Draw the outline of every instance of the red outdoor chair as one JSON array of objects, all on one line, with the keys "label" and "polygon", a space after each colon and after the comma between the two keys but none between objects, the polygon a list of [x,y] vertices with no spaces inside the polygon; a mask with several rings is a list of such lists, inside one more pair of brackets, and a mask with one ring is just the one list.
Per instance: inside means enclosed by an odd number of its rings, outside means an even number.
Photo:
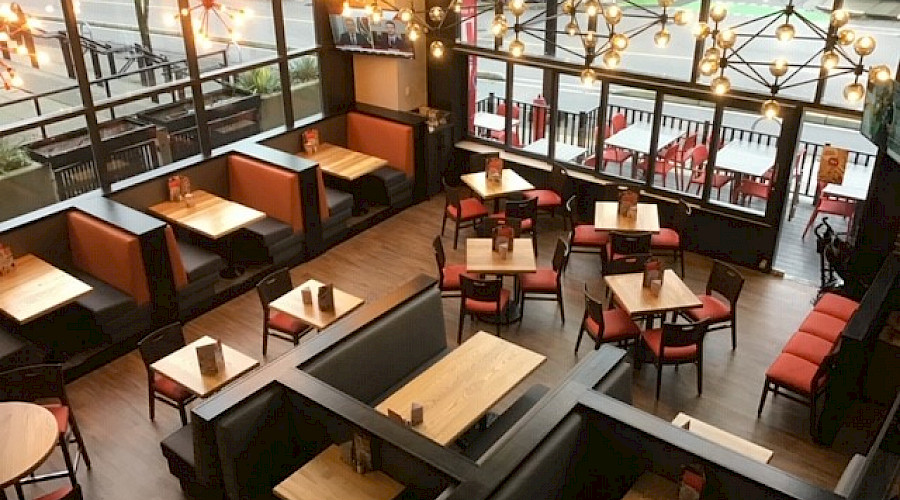
[{"label": "red outdoor chair", "polygon": [[137,345],[148,376],[148,391],[149,413],[151,422],[155,419],[155,402],[159,401],[178,410],[183,425],[188,425],[186,406],[190,402],[197,398],[191,391],[177,382],[157,372],[150,367],[153,363],[174,352],[186,345],[180,323],[172,323],[153,332],[142,339]]},{"label": "red outdoor chair", "polygon": [[[703,186],[706,181],[706,167],[708,156],[708,150],[705,145],[701,144],[693,149],[690,155],[691,167],[691,176],[684,191],[689,191],[692,184],[697,184],[697,194],[699,195]],[[723,187],[733,180],[733,176],[724,174],[714,173],[712,187],[717,190],[717,199],[720,199],[722,186]]]},{"label": "red outdoor chair", "polygon": [[442,223],[441,235],[443,236],[448,218],[455,222],[454,241],[454,249],[458,248],[458,238],[460,227],[474,227],[474,225],[488,215],[488,210],[480,200],[471,197],[467,198],[461,198],[460,188],[452,187],[444,183],[445,195],[445,208]]},{"label": "red outdoor chair", "polygon": [[458,344],[462,342],[462,330],[466,313],[473,317],[489,317],[496,325],[496,335],[500,337],[500,323],[509,306],[511,293],[508,289],[503,288],[501,279],[480,279],[471,277],[467,275],[460,275],[461,295],[458,334]]},{"label": "red outdoor chair", "polygon": [[292,342],[295,346],[299,344],[299,338],[313,331],[313,327],[299,319],[284,313],[269,309],[269,303],[294,289],[288,268],[281,268],[263,278],[256,287],[263,311],[263,356],[267,354],[268,337],[271,336]]},{"label": "red outdoor chair", "polygon": [[561,284],[562,275],[566,265],[568,256],[568,249],[564,239],[558,239],[550,268],[539,268],[533,273],[523,274],[520,278],[520,284],[523,300],[554,300],[558,302],[560,310],[561,322],[565,323],[563,295]]},{"label": "red outdoor chair", "polygon": [[437,236],[433,241],[433,247],[439,275],[439,288],[442,293],[442,297],[460,297],[460,276],[466,272],[466,264],[461,264],[447,265],[446,258],[441,237]]},{"label": "red outdoor chair", "polygon": [[640,335],[639,351],[635,356],[635,369],[639,368],[644,356],[648,354],[657,368],[656,399],[660,396],[662,367],[666,365],[677,365],[691,363],[697,365],[697,383],[698,395],[702,394],[702,376],[703,342],[707,329],[707,321],[702,321],[697,323],[685,324],[679,324],[664,322],[661,328],[642,331]]},{"label": "red outdoor chair", "polygon": [[602,344],[614,342],[620,345],[625,345],[636,340],[640,335],[640,329],[631,318],[623,309],[617,308],[604,309],[602,302],[591,295],[585,285],[585,311],[576,342],[575,349],[576,356],[584,333],[594,340],[594,350],[598,349]]},{"label": "red outdoor chair", "polygon": [[703,305],[697,308],[689,309],[683,312],[684,316],[693,321],[709,320],[709,331],[712,331],[731,327],[732,349],[736,349],[736,306],[745,280],[734,267],[715,259],[707,283],[705,294],[698,296]]},{"label": "red outdoor chair", "polygon": [[802,239],[805,238],[819,214],[828,215],[828,214],[841,216],[848,221],[848,227],[851,227],[856,208],[856,201],[851,199],[844,198],[823,194],[822,189],[826,186],[821,182],[818,187],[819,197],[818,201],[802,234]]},{"label": "red outdoor chair", "polygon": [[[662,184],[665,188],[667,180],[668,173],[674,170],[678,173],[677,168],[678,146],[673,146],[666,149],[664,153],[656,158],[654,169],[654,175],[662,175]],[[641,172],[641,177],[643,177],[643,172],[647,170],[649,161],[646,157],[638,163],[637,169]],[[681,189],[681,179],[679,175],[675,175],[676,188]]]}]

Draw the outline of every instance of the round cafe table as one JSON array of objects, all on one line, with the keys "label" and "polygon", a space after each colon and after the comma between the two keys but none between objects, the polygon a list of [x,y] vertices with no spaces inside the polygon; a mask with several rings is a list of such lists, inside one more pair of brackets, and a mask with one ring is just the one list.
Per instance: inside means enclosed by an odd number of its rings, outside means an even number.
[{"label": "round cafe table", "polygon": [[32,472],[45,461],[57,443],[58,431],[56,420],[49,410],[39,405],[21,402],[2,402],[0,406],[0,500],[6,499],[4,489]]}]

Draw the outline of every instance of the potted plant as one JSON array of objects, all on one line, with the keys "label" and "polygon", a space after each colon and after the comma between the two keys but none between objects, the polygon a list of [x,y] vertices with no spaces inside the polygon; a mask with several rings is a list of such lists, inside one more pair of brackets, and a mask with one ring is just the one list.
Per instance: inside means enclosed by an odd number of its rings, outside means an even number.
[{"label": "potted plant", "polygon": [[[261,98],[260,114],[261,128],[267,130],[283,124],[284,120],[279,73],[276,66],[265,66],[248,71],[239,75],[235,84],[237,88],[254,94],[258,94]],[[292,105],[295,120],[320,112],[320,91],[318,65],[315,56],[304,56],[291,62],[290,66]]]},{"label": "potted plant", "polygon": [[5,139],[0,139],[0,220],[6,220],[58,201],[52,174],[49,167],[33,161],[24,147]]}]

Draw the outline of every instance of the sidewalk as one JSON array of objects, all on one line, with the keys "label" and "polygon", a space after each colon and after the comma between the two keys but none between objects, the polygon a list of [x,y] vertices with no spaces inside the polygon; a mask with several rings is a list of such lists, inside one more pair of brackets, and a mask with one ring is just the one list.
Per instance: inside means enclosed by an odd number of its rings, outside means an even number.
[{"label": "sidewalk", "polygon": [[[893,20],[900,20],[900,3],[895,0],[845,0],[844,8],[848,10],[853,14],[867,17],[872,19]],[[830,12],[832,3],[826,0],[817,7],[823,11]]]}]

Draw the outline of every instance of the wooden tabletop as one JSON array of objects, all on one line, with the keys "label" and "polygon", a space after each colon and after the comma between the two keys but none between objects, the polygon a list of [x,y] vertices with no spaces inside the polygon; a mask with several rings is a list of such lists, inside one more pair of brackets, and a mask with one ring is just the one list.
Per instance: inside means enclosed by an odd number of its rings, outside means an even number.
[{"label": "wooden tabletop", "polygon": [[57,443],[59,430],[55,418],[50,411],[39,405],[22,402],[2,402],[0,406],[0,489],[7,487],[33,471],[44,462]]},{"label": "wooden tabletop", "polygon": [[379,404],[376,409],[386,415],[389,408],[409,420],[412,402],[422,405],[424,410],[424,422],[412,428],[441,445],[448,445],[475,423],[492,407],[545,360],[544,356],[511,343],[503,339],[481,331],[454,350]]},{"label": "wooden tabletop", "polygon": [[258,361],[239,352],[225,345],[222,345],[224,364],[216,375],[205,375],[201,373],[195,347],[215,342],[212,338],[205,336],[153,363],[151,368],[182,385],[200,397],[206,397],[215,392],[230,382],[259,365]]},{"label": "wooden tabletop", "polygon": [[362,474],[357,473],[352,467],[341,460],[341,452],[339,446],[331,445],[275,487],[273,491],[276,496],[285,500],[391,500],[403,491],[405,487],[381,471],[373,471]]},{"label": "wooden tabletop", "polygon": [[[287,314],[303,321],[319,329],[324,328],[364,303],[364,299],[349,294],[333,287],[334,307],[333,311],[321,311],[318,307],[318,290],[323,284],[317,280],[311,279],[270,303],[270,308]],[[307,305],[302,302],[302,291],[303,287],[310,287],[312,296],[312,303]]]},{"label": "wooden tabletop", "polygon": [[505,196],[509,194],[534,189],[533,185],[523,178],[512,169],[502,169],[501,182],[497,183],[486,181],[486,173],[483,171],[465,174],[460,177],[481,199],[491,199]]},{"label": "wooden tabletop", "polygon": [[660,228],[657,204],[637,203],[637,218],[631,218],[623,216],[618,214],[618,202],[596,202],[595,208],[594,227],[598,230],[632,232],[643,232],[660,233]]},{"label": "wooden tabletop", "polygon": [[92,291],[92,287],[30,253],[15,259],[15,269],[9,274],[0,276],[0,310],[22,324],[71,302]]},{"label": "wooden tabletop", "polygon": [[265,213],[229,200],[217,196],[202,190],[192,190],[194,204],[189,208],[185,202],[173,202],[167,201],[156,204],[148,208],[149,211],[172,223],[185,227],[213,239],[219,239],[231,233],[265,218]]},{"label": "wooden tabletop", "polygon": [[317,151],[311,155],[302,151],[297,155],[318,163],[323,172],[347,180],[351,181],[387,165],[387,160],[327,143],[323,143],[318,146]]},{"label": "wooden tabletop", "polygon": [[774,453],[770,450],[711,425],[683,413],[678,413],[672,421],[673,425],[687,430],[715,443],[747,456],[762,463],[768,463]]},{"label": "wooden tabletop", "polygon": [[678,486],[675,482],[651,472],[644,472],[637,480],[631,488],[622,498],[622,500],[665,500],[678,498]]},{"label": "wooden tabletop", "polygon": [[467,272],[491,274],[516,274],[531,273],[536,271],[536,261],[532,241],[528,238],[515,238],[513,245],[513,251],[508,254],[506,259],[502,259],[499,253],[492,251],[492,238],[469,238],[466,242],[466,260]]},{"label": "wooden tabletop", "polygon": [[650,289],[642,287],[643,273],[634,273],[606,276],[605,281],[614,294],[616,302],[626,310],[630,315],[656,313],[700,307],[702,304],[698,297],[687,287],[676,273],[670,269],[666,269],[663,281],[663,285],[658,296],[654,295]]}]

